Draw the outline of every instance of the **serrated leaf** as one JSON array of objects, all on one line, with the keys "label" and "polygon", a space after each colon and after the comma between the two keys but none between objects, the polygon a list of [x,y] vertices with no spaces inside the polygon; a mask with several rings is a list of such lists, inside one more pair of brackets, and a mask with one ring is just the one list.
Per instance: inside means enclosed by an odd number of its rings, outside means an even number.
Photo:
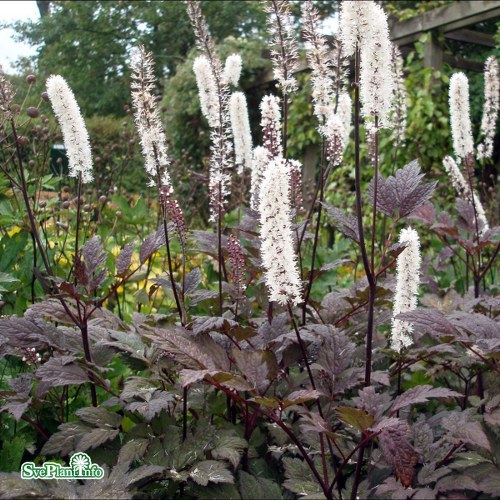
[{"label": "serrated leaf", "polygon": [[269,386],[270,381],[269,377],[270,373],[269,367],[264,355],[264,351],[253,351],[233,350],[233,356],[237,366],[245,378],[257,391],[262,392]]},{"label": "serrated leaf", "polygon": [[175,398],[174,394],[163,391],[158,391],[153,394],[152,398],[146,401],[129,403],[125,408],[132,412],[136,411],[142,415],[149,422],[164,409],[167,409]]},{"label": "serrated leaf", "polygon": [[85,383],[89,380],[86,372],[73,362],[77,359],[72,356],[61,356],[57,357],[52,357],[36,371],[36,376],[45,383],[53,387]]},{"label": "serrated leaf", "polygon": [[450,491],[457,490],[461,491],[466,490],[477,491],[481,491],[480,487],[477,484],[472,478],[462,473],[460,476],[455,475],[446,477],[439,480],[434,489],[440,492],[445,491]]},{"label": "serrated leaf", "polygon": [[405,407],[414,404],[427,402],[429,398],[437,398],[444,397],[442,398],[455,397],[463,397],[463,395],[455,391],[445,388],[434,388],[429,385],[422,385],[410,389],[396,398],[391,408],[391,413],[393,414]]},{"label": "serrated leaf", "polygon": [[338,407],[336,408],[338,418],[345,423],[355,428],[363,431],[370,428],[374,422],[374,417],[370,415],[364,411],[356,408],[348,407]]},{"label": "serrated leaf", "polygon": [[130,267],[133,253],[135,246],[135,241],[131,241],[121,249],[120,253],[116,259],[115,263],[116,273],[117,276],[122,277],[126,274]]},{"label": "serrated leaf", "polygon": [[147,236],[141,246],[139,255],[140,263],[143,264],[151,257],[153,253],[157,251],[165,242],[165,234],[163,226],[155,232]]},{"label": "serrated leaf", "polygon": [[125,380],[124,387],[121,394],[121,398],[125,400],[131,399],[135,397],[141,398],[147,401],[150,399],[154,392],[158,391],[158,387],[152,380],[142,377],[130,377]]},{"label": "serrated leaf", "polygon": [[98,407],[85,407],[87,408],[82,408],[76,411],[76,415],[84,422],[95,426],[102,427],[111,427],[115,428],[119,427],[122,419],[121,415],[106,410],[106,409]]},{"label": "serrated leaf", "polygon": [[467,421],[468,415],[463,413],[453,412],[441,421],[443,428],[449,431],[447,438],[456,443],[463,442],[475,446],[477,446],[491,452],[491,447],[487,436],[480,422],[476,421]]},{"label": "serrated leaf", "polygon": [[60,425],[57,432],[51,435],[47,442],[44,445],[40,453],[43,455],[48,455],[59,454],[62,456],[68,455],[72,451],[76,450],[76,445],[81,438],[91,430],[91,427],[85,425],[79,422],[69,422]]},{"label": "serrated leaf", "polygon": [[213,371],[229,371],[229,362],[226,351],[221,347],[208,335],[204,335],[199,338],[187,334],[186,330],[177,327],[166,329],[156,329],[152,332],[146,333],[146,337],[151,339],[159,348],[165,350],[181,364],[190,369],[207,369]]},{"label": "serrated leaf", "polygon": [[[389,217],[398,219],[407,216],[429,200],[436,185],[436,182],[424,184],[422,182],[423,175],[420,171],[420,167],[417,160],[414,160],[401,169],[396,171],[395,176],[391,176],[386,179],[380,174],[378,178],[377,197],[377,209]],[[374,181],[372,180],[367,191],[371,201],[374,195]]]},{"label": "serrated leaf", "polygon": [[297,458],[284,457],[282,461],[285,468],[285,475],[286,479],[283,486],[289,490],[301,496],[316,495],[322,491],[306,462]]},{"label": "serrated leaf", "polygon": [[327,213],[327,216],[333,221],[334,225],[343,235],[357,243],[359,243],[358,221],[356,217],[349,215],[345,215],[341,210],[326,203],[323,203]]},{"label": "serrated leaf", "polygon": [[385,459],[389,465],[393,468],[396,476],[405,487],[409,487],[412,483],[415,471],[414,468],[418,460],[418,455],[408,441],[409,433],[408,424],[402,420],[392,418],[383,420],[378,426],[380,431],[379,438],[380,446]]},{"label": "serrated leaf", "polygon": [[194,484],[189,487],[189,493],[195,496],[196,499],[201,500],[219,500],[223,499],[232,500],[238,500],[241,498],[234,484],[226,483],[222,483],[220,484],[210,484],[206,486],[202,486]]},{"label": "serrated leaf", "polygon": [[239,326],[237,322],[224,317],[211,317],[199,317],[194,320],[192,325],[193,333],[197,335],[207,333],[209,333],[213,331],[221,333],[227,333],[232,328]]},{"label": "serrated leaf", "polygon": [[189,272],[186,276],[184,282],[185,294],[191,294],[198,286],[202,280],[202,274],[200,268],[196,267]]},{"label": "serrated leaf", "polygon": [[193,307],[203,301],[211,299],[218,297],[218,292],[213,290],[195,290],[195,291],[191,293],[191,296],[190,307]]},{"label": "serrated leaf", "polygon": [[81,250],[85,263],[86,270],[89,276],[93,275],[97,271],[99,267],[103,265],[106,259],[106,253],[105,253],[99,238],[98,236],[92,236],[84,245]]},{"label": "serrated leaf", "polygon": [[117,463],[130,464],[136,460],[143,457],[149,444],[149,439],[143,438],[134,438],[124,444],[121,448],[118,457]]},{"label": "serrated leaf", "polygon": [[146,478],[162,473],[164,469],[163,467],[155,465],[143,465],[139,467],[126,472],[124,479],[126,481],[127,487],[131,485]]},{"label": "serrated leaf", "polygon": [[189,476],[198,484],[205,487],[209,482],[218,483],[234,483],[234,478],[224,463],[213,460],[206,460],[197,463],[196,465],[191,468]]},{"label": "serrated leaf", "polygon": [[282,407],[286,408],[293,405],[297,405],[308,401],[315,400],[319,399],[320,393],[316,390],[301,390],[293,392],[284,399]]},{"label": "serrated leaf", "polygon": [[214,443],[214,447],[211,452],[213,458],[220,460],[228,460],[233,466],[235,470],[238,467],[243,451],[249,446],[246,440],[229,432],[224,432],[223,434],[217,435]]},{"label": "serrated leaf", "polygon": [[119,429],[97,427],[91,430],[82,436],[77,445],[76,450],[79,451],[84,451],[95,448],[106,442],[115,438],[119,433]]},{"label": "serrated leaf", "polygon": [[430,308],[426,309],[418,308],[416,310],[399,314],[397,319],[407,321],[413,324],[416,330],[423,334],[429,334],[433,336],[454,336],[458,333],[453,325],[438,310]]},{"label": "serrated leaf", "polygon": [[274,500],[282,498],[281,489],[277,483],[268,479],[261,477],[256,477],[242,470],[238,473],[239,481],[239,490],[242,498],[246,500]]}]

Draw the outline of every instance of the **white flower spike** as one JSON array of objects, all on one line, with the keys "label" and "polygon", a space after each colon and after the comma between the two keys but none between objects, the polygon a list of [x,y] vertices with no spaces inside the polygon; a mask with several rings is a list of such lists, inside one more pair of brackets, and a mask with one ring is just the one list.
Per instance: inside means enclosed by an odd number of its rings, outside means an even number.
[{"label": "white flower spike", "polygon": [[88,132],[78,104],[74,95],[71,89],[63,77],[58,75],[52,75],[47,79],[46,86],[48,95],[61,128],[69,162],[69,177],[78,177],[81,172],[83,183],[87,183],[93,180],[92,167],[92,158]]}]

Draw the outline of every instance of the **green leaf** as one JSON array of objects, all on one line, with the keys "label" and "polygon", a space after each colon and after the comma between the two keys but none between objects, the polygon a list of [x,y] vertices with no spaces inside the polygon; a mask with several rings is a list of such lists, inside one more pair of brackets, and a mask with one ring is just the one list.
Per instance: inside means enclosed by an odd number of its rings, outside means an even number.
[{"label": "green leaf", "polygon": [[245,448],[247,448],[248,444],[246,440],[236,435],[231,431],[226,431],[216,436],[214,448],[211,452],[213,458],[221,460],[228,460],[233,466],[235,470],[238,467],[241,457]]},{"label": "green leaf", "polygon": [[374,422],[374,418],[370,415],[364,411],[359,409],[348,407],[338,407],[337,410],[338,418],[345,423],[357,429],[361,430],[365,430],[371,427]]},{"label": "green leaf", "polygon": [[198,485],[206,486],[209,482],[218,483],[234,483],[234,478],[224,463],[213,460],[207,460],[198,463],[190,469],[190,476]]},{"label": "green leaf", "polygon": [[2,449],[0,453],[0,469],[4,472],[16,472],[20,470],[21,461],[23,456],[26,445],[26,438],[22,436],[16,436],[13,438],[8,440],[4,440]]},{"label": "green leaf", "polygon": [[273,500],[282,498],[281,489],[277,483],[268,479],[260,477],[256,477],[244,471],[240,471],[238,476],[239,478],[239,489],[242,498],[250,500],[254,499],[257,500]]},{"label": "green leaf", "polygon": [[287,457],[282,460],[285,467],[285,476],[287,478],[283,484],[287,489],[301,496],[316,495],[321,492],[320,486],[314,477],[307,463],[298,458],[291,458]]}]

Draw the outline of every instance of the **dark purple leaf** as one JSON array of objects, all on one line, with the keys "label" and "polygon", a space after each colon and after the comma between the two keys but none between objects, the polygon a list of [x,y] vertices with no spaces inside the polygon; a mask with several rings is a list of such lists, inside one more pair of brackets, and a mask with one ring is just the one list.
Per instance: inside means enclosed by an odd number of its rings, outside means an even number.
[{"label": "dark purple leaf", "polygon": [[481,488],[477,484],[471,477],[463,474],[457,475],[448,476],[439,480],[434,489],[440,492],[447,491],[459,491],[462,495],[464,490],[481,491]]},{"label": "dark purple leaf", "polygon": [[[199,247],[197,248],[202,252],[211,255],[216,256],[218,247],[218,238],[217,234],[209,231],[195,230],[192,233]],[[221,244],[225,255],[227,252],[228,237],[224,235],[221,235]]]},{"label": "dark purple leaf", "polygon": [[469,421],[469,413],[450,412],[442,421],[442,427],[448,431],[448,433],[446,437],[449,442],[457,444],[464,443],[479,447],[488,451],[491,451],[491,447],[487,436],[480,422],[478,421]]},{"label": "dark purple leaf", "polygon": [[72,356],[60,356],[58,357],[52,357],[36,371],[36,376],[44,382],[49,383],[52,387],[83,383],[88,382],[88,374],[73,362],[77,359]]},{"label": "dark purple leaf", "polygon": [[50,455],[59,454],[63,457],[76,449],[76,445],[81,438],[91,430],[91,428],[79,422],[69,422],[60,425],[57,432],[51,435],[49,439],[43,447],[40,453],[43,455]]},{"label": "dark purple leaf", "polygon": [[385,459],[389,465],[393,468],[396,476],[406,488],[411,486],[415,472],[414,468],[418,460],[418,455],[408,441],[410,431],[407,423],[401,420],[392,418],[382,420],[374,431],[380,431],[379,438],[380,446]]},{"label": "dark purple leaf", "polygon": [[429,398],[438,398],[442,397],[446,398],[451,397],[463,397],[463,395],[461,394],[446,388],[434,388],[429,385],[421,385],[410,389],[396,398],[391,408],[391,414],[395,413],[399,410],[407,406],[414,404],[427,402]]},{"label": "dark purple leaf", "polygon": [[425,203],[416,209],[410,214],[409,214],[408,218],[411,219],[419,220],[429,225],[432,225],[435,219],[436,215],[435,209],[432,203]]},{"label": "dark purple leaf", "polygon": [[253,388],[260,392],[264,391],[269,385],[274,376],[273,372],[272,362],[269,358],[273,354],[268,351],[255,351],[233,350],[233,356],[237,366],[247,381],[251,384]]},{"label": "dark purple leaf", "polygon": [[163,391],[157,391],[150,400],[146,401],[129,403],[125,408],[132,412],[136,411],[139,413],[149,422],[164,409],[167,409],[171,403],[175,400],[174,394]]},{"label": "dark purple leaf", "polygon": [[[456,198],[456,207],[458,215],[457,222],[458,227],[469,233],[474,234],[476,233],[476,224],[475,213],[473,205],[467,201],[459,198]],[[480,231],[483,225],[482,221],[478,220],[478,225]]]},{"label": "dark purple leaf", "polygon": [[184,284],[185,288],[185,294],[191,294],[198,286],[202,280],[202,274],[200,269],[201,268],[197,267],[193,269],[186,275]]},{"label": "dark purple leaf", "polygon": [[329,218],[332,219],[334,225],[343,235],[357,243],[359,243],[358,223],[356,216],[346,215],[339,209],[330,205],[323,203]]},{"label": "dark purple leaf", "polygon": [[190,307],[194,307],[195,305],[204,301],[218,297],[218,292],[214,290],[196,290],[190,294],[192,298],[190,302]]},{"label": "dark purple leaf", "polygon": [[97,407],[85,407],[87,408],[82,408],[76,411],[76,415],[84,422],[98,427],[112,427],[116,428],[120,425],[122,418],[119,414],[109,411],[103,408]]},{"label": "dark purple leaf", "polygon": [[208,316],[204,317],[199,317],[194,320],[192,325],[193,333],[197,335],[207,333],[214,331],[221,333],[228,333],[231,329],[235,328],[240,325],[236,321],[223,317],[211,317]]},{"label": "dark purple leaf", "polygon": [[498,322],[482,314],[457,311],[448,316],[450,322],[454,327],[467,332],[473,335],[478,339],[500,339],[500,326]]},{"label": "dark purple leaf", "polygon": [[116,271],[116,275],[120,277],[125,276],[130,267],[133,253],[135,246],[135,241],[132,241],[126,245],[121,249],[120,253],[116,259],[115,263]]},{"label": "dark purple leaf", "polygon": [[153,253],[157,251],[161,246],[165,244],[165,236],[164,229],[160,228],[155,232],[147,236],[140,248],[140,263],[143,264],[151,257]]},{"label": "dark purple leaf", "polygon": [[76,449],[78,451],[85,451],[89,449],[93,449],[98,447],[104,443],[113,439],[117,437],[119,433],[119,429],[107,428],[102,427],[98,427],[90,430],[90,431],[84,434],[78,442]]},{"label": "dark purple leaf", "polygon": [[410,312],[406,312],[398,315],[398,319],[413,323],[415,330],[422,334],[429,334],[433,336],[454,336],[457,334],[457,330],[449,320],[441,313],[438,310],[430,308],[426,309],[419,308]]},{"label": "dark purple leaf", "polygon": [[229,362],[226,351],[219,346],[210,336],[204,335],[199,338],[187,334],[185,330],[180,328],[156,329],[153,332],[149,332],[145,335],[154,342],[159,348],[164,350],[178,362],[187,368],[196,369],[206,369],[214,371],[229,371]]},{"label": "dark purple leaf", "polygon": [[85,262],[86,270],[89,276],[95,274],[99,267],[103,265],[106,260],[106,254],[103,249],[102,245],[98,236],[94,236],[88,240],[82,248],[82,253]]},{"label": "dark purple leaf", "polygon": [[[391,176],[385,180],[381,174],[378,178],[377,199],[377,209],[392,218],[399,218],[407,216],[429,200],[437,182],[423,184],[422,179],[424,175],[420,171],[420,167],[417,160],[414,160],[401,169],[396,172],[395,176]],[[368,188],[368,195],[373,201],[374,189],[374,183],[373,179]]]}]

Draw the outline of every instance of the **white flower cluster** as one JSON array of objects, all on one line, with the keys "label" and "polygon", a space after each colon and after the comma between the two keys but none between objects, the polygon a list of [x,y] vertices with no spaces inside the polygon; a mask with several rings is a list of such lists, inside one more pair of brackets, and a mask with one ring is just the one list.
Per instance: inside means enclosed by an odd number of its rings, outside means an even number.
[{"label": "white flower cluster", "polygon": [[261,253],[263,265],[265,269],[265,277],[269,292],[269,300],[277,302],[282,305],[289,303],[296,305],[301,302],[301,283],[294,247],[291,219],[289,169],[287,162],[284,158],[280,157],[272,160],[268,165],[260,189],[260,200],[259,207],[261,227]]},{"label": "white flower cluster", "polygon": [[217,84],[211,68],[210,62],[206,56],[202,55],[195,58],[193,65],[193,70],[195,74],[199,94],[201,110],[208,122],[210,127],[215,127],[220,119],[220,105],[217,90]]},{"label": "white flower cluster", "polygon": [[144,47],[140,46],[132,55],[131,66],[131,73],[132,103],[134,110],[135,121],[139,136],[145,161],[145,169],[149,177],[151,186],[159,182],[165,189],[165,194],[169,195],[172,189],[168,168],[170,161],[168,154],[166,137],[157,106],[155,94],[155,78],[152,54],[145,51]]},{"label": "white flower cluster", "polygon": [[223,82],[230,85],[237,86],[241,75],[242,65],[242,57],[238,54],[231,54],[226,60],[224,69],[223,74]]},{"label": "white flower cluster", "polygon": [[298,55],[297,42],[294,31],[292,17],[289,4],[286,0],[270,0],[269,6],[265,10],[268,15],[267,19],[268,31],[271,37],[271,43],[275,48],[271,50],[271,58],[273,63],[274,73],[274,77],[278,80],[278,84],[285,95],[297,90],[297,83],[294,73],[298,67]]},{"label": "white flower cluster", "polygon": [[340,92],[339,99],[337,109],[337,113],[340,117],[344,127],[344,132],[345,134],[343,140],[344,146],[348,144],[351,127],[352,117],[352,101],[350,95],[346,92]]},{"label": "white flower cluster", "polygon": [[373,1],[345,1],[341,3],[340,20],[340,36],[344,56],[352,56],[358,48],[360,52],[360,82],[362,110],[363,117],[373,119],[377,118],[380,126],[389,127],[388,116],[392,107],[394,80],[394,76],[391,71],[391,45],[388,26],[387,17],[382,8]]},{"label": "white flower cluster", "polygon": [[341,3],[339,28],[344,56],[349,57],[355,54],[356,47],[360,47],[367,38],[369,38],[371,31],[371,22],[372,10],[375,5],[373,1],[346,0]]},{"label": "white flower cluster", "polygon": [[241,171],[244,167],[251,168],[252,160],[252,139],[248,114],[247,103],[245,96],[242,92],[234,92],[230,98],[229,107],[232,130],[234,142],[235,156],[235,163],[241,166]]},{"label": "white flower cluster", "polygon": [[334,166],[340,165],[342,161],[345,144],[344,140],[346,135],[344,124],[339,114],[331,113],[328,118],[326,123],[322,128],[322,132],[327,140],[327,159]]},{"label": "white flower cluster", "polygon": [[500,93],[499,68],[498,61],[494,56],[489,56],[485,62],[484,81],[484,88],[485,100],[483,106],[483,113],[481,125],[481,133],[483,137],[483,142],[478,146],[477,159],[491,158],[493,153],[493,143],[496,130],[496,122],[498,117]]},{"label": "white flower cluster", "polygon": [[250,203],[252,210],[258,210],[260,195],[260,187],[264,173],[270,161],[269,151],[265,148],[261,146],[258,146],[253,149],[251,168],[251,183],[250,192],[251,198]]},{"label": "white flower cluster", "polygon": [[282,154],[281,133],[281,115],[279,99],[273,95],[267,95],[263,97],[260,105],[261,115],[261,120],[260,124],[263,130],[264,140],[264,147],[269,151],[270,156],[274,157]]},{"label": "white flower cluster", "polygon": [[61,128],[69,162],[69,177],[79,177],[80,173],[84,184],[93,180],[92,169],[92,158],[88,132],[78,104],[72,91],[63,77],[58,75],[52,75],[47,79],[46,86],[48,95]]},{"label": "white flower cluster", "polygon": [[394,299],[392,324],[391,333],[391,348],[398,352],[412,344],[412,339],[413,325],[409,322],[396,319],[397,314],[411,311],[415,309],[417,305],[417,297],[420,280],[420,269],[421,265],[420,244],[419,236],[415,230],[410,227],[402,230],[400,234],[399,242],[407,245],[406,247],[397,258],[396,287]]},{"label": "white flower cluster", "polygon": [[361,102],[362,106],[361,113],[365,118],[369,117],[373,119],[378,118],[380,126],[388,126],[387,119],[392,107],[393,98],[394,76],[391,70],[391,45],[386,14],[379,5],[373,5],[370,14],[370,35],[366,37],[361,45],[361,63],[360,70]]},{"label": "white flower cluster", "polygon": [[[216,221],[224,211],[225,202],[230,190],[230,177],[229,172],[233,165],[232,155],[233,149],[231,138],[231,125],[229,113],[229,85],[224,80],[222,64],[215,50],[215,45],[209,33],[205,18],[202,13],[200,1],[190,0],[187,4],[187,10],[195,35],[198,48],[204,52],[202,59],[197,58],[193,69],[196,75],[202,110],[208,121],[211,129],[210,135],[211,141],[209,192],[210,192],[210,221]],[[233,70],[232,79],[235,75]]]},{"label": "white flower cluster", "polygon": [[391,60],[392,60],[391,68],[394,78],[394,87],[393,92],[392,107],[389,119],[393,129],[393,133],[397,144],[400,144],[404,141],[405,137],[407,121],[407,103],[408,97],[405,86],[404,81],[403,66],[404,62],[402,57],[401,52],[396,44],[392,44]]},{"label": "white flower cluster", "polygon": [[330,51],[325,38],[319,31],[319,26],[320,20],[319,13],[313,5],[311,1],[306,1],[302,8],[302,21],[304,28],[304,35],[306,42],[306,51],[308,62],[312,72],[311,74],[312,96],[314,104],[314,113],[322,125],[325,122],[329,114],[331,114],[331,104],[334,94],[333,65],[331,58]]},{"label": "white flower cluster", "polygon": [[464,159],[473,153],[473,140],[472,131],[469,108],[469,92],[468,79],[464,73],[460,72],[452,75],[449,87],[449,101],[451,130],[453,142],[453,148],[457,157]]},{"label": "white flower cluster", "polygon": [[480,230],[480,234],[483,234],[489,230],[489,226],[484,209],[477,193],[471,191],[470,187],[455,161],[450,156],[446,156],[443,161],[443,165],[451,180],[452,185],[456,189],[458,196],[474,204]]}]

